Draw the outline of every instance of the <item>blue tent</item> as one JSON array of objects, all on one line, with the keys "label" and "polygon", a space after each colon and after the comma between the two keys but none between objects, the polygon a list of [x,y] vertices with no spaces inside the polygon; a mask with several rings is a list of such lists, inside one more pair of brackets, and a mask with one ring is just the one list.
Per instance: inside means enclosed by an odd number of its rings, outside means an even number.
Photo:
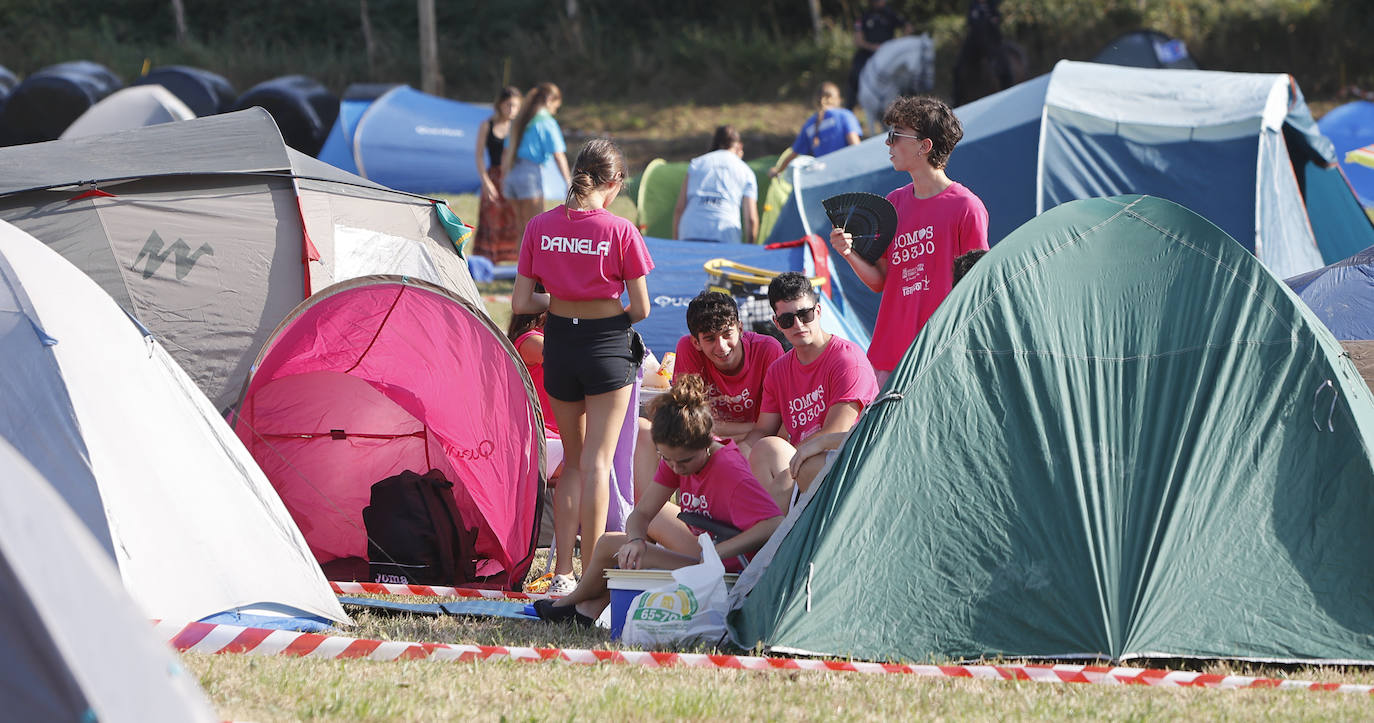
[{"label": "blue tent", "polygon": [[1346,153],[1374,143],[1374,102],[1360,100],[1345,104],[1331,110],[1318,121],[1321,132],[1331,140],[1342,169],[1363,206],[1374,209],[1374,169],[1357,163],[1346,163]]},{"label": "blue tent", "polygon": [[161,85],[183,102],[198,118],[230,111],[237,98],[235,88],[222,76],[201,68],[178,65],[170,65],[152,69],[149,73],[136,80],[132,85],[156,84]]},{"label": "blue tent", "polygon": [[[0,145],[26,144],[57,139],[66,128],[92,106],[124,85],[122,80],[104,65],[90,61],[69,61],[45,67],[28,76],[24,81],[10,88],[0,114]],[[8,85],[13,81],[7,70],[1,85]]]},{"label": "blue tent", "polygon": [[[1321,136],[1297,86],[1288,75],[1145,69],[1063,61],[1051,73],[956,109],[966,133],[950,159],[948,174],[977,193],[989,210],[989,241],[994,243],[1032,217],[1069,200],[1137,193],[1150,194],[1184,204],[1218,225],[1282,278],[1302,273],[1346,257],[1374,243],[1374,230],[1336,166],[1331,142]],[[819,201],[838,192],[861,190],[884,194],[910,181],[890,168],[883,138],[873,138],[793,172],[794,191],[769,240],[793,239],[807,232],[828,233],[829,225]],[[870,324],[876,316],[878,296],[861,287],[841,260],[837,266],[856,314]]]},{"label": "blue tent", "polygon": [[1320,269],[1288,279],[1287,283],[1336,337],[1341,341],[1374,340],[1374,247],[1370,247],[1349,258]]},{"label": "blue tent", "polygon": [[[727,257],[736,263],[776,271],[799,271],[811,275],[814,269],[805,246],[775,249],[749,245],[732,245],[645,238],[656,268],[646,277],[650,300],[650,315],[635,326],[647,345],[658,357],[674,350],[680,337],[687,333],[685,318],[686,307],[697,294],[706,289],[710,277],[703,266],[709,260]],[[849,312],[841,292],[835,298],[823,299],[822,325],[827,330],[867,348],[869,341],[868,331]]]},{"label": "blue tent", "polygon": [[[366,85],[350,87],[346,92],[336,120],[317,157],[337,167],[398,190],[420,193],[475,193],[479,187],[474,154],[479,126],[493,114],[490,107],[436,97],[403,85],[386,86]],[[545,165],[545,199],[563,199],[567,189],[554,162]]]}]

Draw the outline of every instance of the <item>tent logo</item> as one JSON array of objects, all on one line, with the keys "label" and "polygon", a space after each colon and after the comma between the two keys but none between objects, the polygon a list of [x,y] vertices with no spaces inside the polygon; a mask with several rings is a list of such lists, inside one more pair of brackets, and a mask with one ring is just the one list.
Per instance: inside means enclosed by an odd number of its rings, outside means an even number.
[{"label": "tent logo", "polygon": [[456,448],[458,458],[469,460],[488,459],[495,453],[495,443],[491,440],[483,440],[474,448]]},{"label": "tent logo", "polygon": [[173,256],[176,269],[176,278],[183,281],[190,272],[201,255],[214,255],[213,248],[206,242],[193,251],[183,239],[179,238],[164,249],[164,242],[154,230],[131,266],[131,270],[138,271],[138,265],[146,256],[147,260],[141,272],[145,279],[152,278],[169,256]]}]

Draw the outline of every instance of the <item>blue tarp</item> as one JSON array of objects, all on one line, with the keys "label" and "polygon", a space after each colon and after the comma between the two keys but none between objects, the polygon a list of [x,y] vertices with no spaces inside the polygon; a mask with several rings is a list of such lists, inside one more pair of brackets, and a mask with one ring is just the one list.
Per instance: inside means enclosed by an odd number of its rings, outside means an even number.
[{"label": "blue tarp", "polygon": [[[396,86],[374,98],[348,98],[341,102],[338,117],[317,157],[322,161],[398,190],[424,194],[445,193],[476,193],[479,187],[475,155],[480,125],[492,115],[491,107],[451,100],[427,94],[406,86]],[[566,187],[555,164],[551,161],[544,167],[545,199],[560,200],[566,195]]]},{"label": "blue tarp", "polygon": [[1348,152],[1374,143],[1374,102],[1364,101],[1354,101],[1331,110],[1318,121],[1321,132],[1333,142],[1336,157],[1350,184],[1364,207],[1374,207],[1374,168],[1354,163],[1346,163],[1344,159]]},{"label": "blue tarp", "polygon": [[1374,247],[1370,247],[1349,258],[1315,271],[1288,279],[1285,281],[1339,340],[1348,341],[1374,340]]},{"label": "blue tarp", "polygon": [[[956,109],[966,134],[949,160],[948,174],[982,198],[989,212],[989,241],[992,245],[1035,215],[1072,199],[1140,193],[1163,197],[1193,209],[1222,228],[1280,276],[1292,276],[1338,260],[1374,243],[1374,230],[1346,186],[1333,182],[1331,163],[1337,157],[1330,142],[1320,134],[1300,92],[1288,75],[1144,69],[1061,61],[1053,72]],[[885,194],[911,180],[891,169],[883,138],[872,138],[794,171],[794,191],[768,240],[778,241],[830,230],[820,201],[839,192],[864,191]],[[877,298],[859,284],[842,260],[834,261],[856,316],[870,326],[876,317]]]}]

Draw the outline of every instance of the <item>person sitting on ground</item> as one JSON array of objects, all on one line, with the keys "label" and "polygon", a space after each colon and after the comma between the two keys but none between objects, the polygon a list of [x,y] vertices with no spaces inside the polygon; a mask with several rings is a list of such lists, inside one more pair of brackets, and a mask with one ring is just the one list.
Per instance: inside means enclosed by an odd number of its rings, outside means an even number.
[{"label": "person sitting on ground", "polygon": [[953,264],[953,272],[951,288],[955,285],[971,270],[972,266],[984,256],[988,251],[984,249],[975,249],[966,252],[955,258]]},{"label": "person sitting on ground", "polygon": [[872,264],[853,251],[853,236],[837,226],[830,232],[830,243],[868,288],[882,295],[867,357],[882,385],[937,307],[950,291],[954,256],[975,249],[987,249],[988,213],[983,203],[971,190],[949,178],[944,171],[950,154],[963,136],[962,125],[947,104],[933,97],[901,97],[892,103],[883,116],[890,129],[887,138],[892,169],[910,174],[912,182],[886,195],[897,211],[897,228],[885,255]]},{"label": "person sitting on ground", "polygon": [[[743,330],[736,301],[730,296],[721,292],[702,291],[688,304],[686,315],[688,333],[677,342],[673,383],[691,375],[704,379],[716,436],[741,442],[753,428],[759,413],[765,371],[784,353],[781,344],[771,336]],[[653,477],[658,464],[654,451],[650,420],[639,418],[640,429],[634,457],[634,478],[636,498]],[[742,447],[745,456],[750,449]]]},{"label": "person sitting on ground", "polygon": [[622,569],[675,569],[700,562],[699,531],[672,517],[667,520],[659,511],[671,506],[670,497],[676,492],[685,509],[741,530],[739,534],[717,543],[715,548],[728,572],[738,572],[744,567],[738,556],[752,554],[762,547],[783,519],[777,505],[750,472],[747,460],[733,441],[715,437],[705,381],[692,375],[678,379],[671,389],[653,403],[653,443],[661,460],[653,482],[644,492],[626,521],[626,533],[607,533],[601,537],[578,586],[560,601],[538,600],[533,607],[541,619],[552,622],[575,622],[589,627],[609,603],[609,593],[603,572],[617,564]]},{"label": "person sitting on ground", "polygon": [[673,239],[727,243],[753,242],[758,230],[759,219],[757,207],[758,189],[755,174],[743,160],[743,144],[739,133],[732,125],[722,125],[716,129],[710,151],[691,160],[674,209]]},{"label": "person sitting on ground", "polygon": [[794,347],[767,369],[758,420],[744,442],[750,447],[750,468],[784,511],[789,507],[794,494],[804,493],[825,462],[825,452],[837,448],[844,434],[855,424],[863,408],[875,398],[879,386],[860,346],[825,331],[821,325],[821,301],[807,276],[797,272],[784,272],[772,280],[768,293],[775,324]]},{"label": "person sitting on ground", "polygon": [[528,371],[538,396],[545,429],[556,436],[558,428],[544,383],[544,329],[547,311],[533,314],[512,314],[508,324],[507,335]]},{"label": "person sitting on ground", "polygon": [[777,177],[798,155],[809,155],[817,158],[861,141],[861,127],[853,111],[840,107],[841,99],[839,87],[829,81],[819,85],[816,96],[817,112],[806,121],[791,148],[785,151],[781,159],[769,172],[769,177]]}]

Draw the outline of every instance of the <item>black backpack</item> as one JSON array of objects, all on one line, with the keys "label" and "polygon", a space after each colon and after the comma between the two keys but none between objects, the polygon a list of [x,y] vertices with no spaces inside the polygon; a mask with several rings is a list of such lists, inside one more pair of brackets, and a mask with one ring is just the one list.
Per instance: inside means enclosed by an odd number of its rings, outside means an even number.
[{"label": "black backpack", "polygon": [[362,513],[368,541],[369,572],[374,582],[402,584],[456,585],[476,579],[474,558],[477,530],[465,528],[453,495],[453,483],[446,480],[440,471],[432,470],[423,476],[409,470],[372,484],[369,504]]}]

